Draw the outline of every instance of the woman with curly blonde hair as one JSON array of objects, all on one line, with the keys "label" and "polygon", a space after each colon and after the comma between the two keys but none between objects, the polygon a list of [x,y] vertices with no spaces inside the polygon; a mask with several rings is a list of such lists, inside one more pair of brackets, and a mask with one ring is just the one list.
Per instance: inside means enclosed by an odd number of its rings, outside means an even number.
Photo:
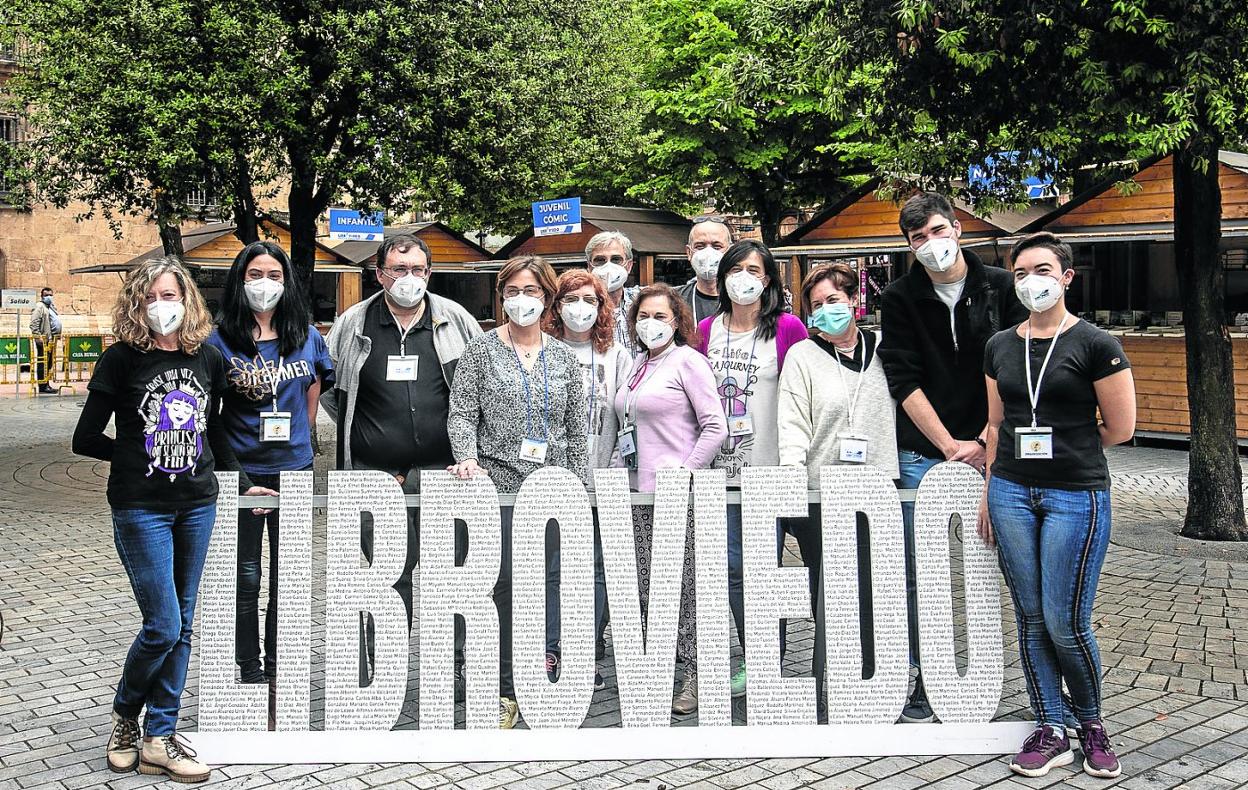
[{"label": "woman with curly blonde hair", "polygon": [[[270,489],[252,486],[231,449],[219,415],[219,400],[227,385],[225,362],[219,350],[204,342],[213,328],[203,299],[184,267],[174,257],[146,261],[129,272],[113,312],[116,341],[100,358],[88,386],[88,397],[73,437],[73,452],[111,463],[107,487],[117,549],[143,617],[143,627],[129,650],[113,704],[113,727],[107,749],[107,764],[113,772],[162,773],[179,782],[205,781],[211,772],[175,733],[190,652],[192,622],[200,578],[215,517],[218,488],[214,470],[239,471],[241,492],[248,495],[274,494]],[[110,419],[115,419],[115,439],[103,434]],[[141,744],[138,713],[146,706]]]}]

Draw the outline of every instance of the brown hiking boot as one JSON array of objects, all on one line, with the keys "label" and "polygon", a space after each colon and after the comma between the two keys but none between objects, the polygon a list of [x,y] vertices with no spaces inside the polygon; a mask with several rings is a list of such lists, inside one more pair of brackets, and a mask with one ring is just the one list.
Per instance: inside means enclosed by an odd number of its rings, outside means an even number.
[{"label": "brown hiking boot", "polygon": [[149,740],[144,739],[139,762],[139,772],[148,775],[156,775],[165,774],[171,780],[181,783],[196,783],[206,781],[210,776],[211,768],[195,759],[196,754],[185,741],[176,734],[166,736],[156,737]]},{"label": "brown hiking boot", "polygon": [[119,773],[134,771],[139,761],[139,750],[140,730],[137,718],[127,718],[114,711],[112,715],[113,729],[108,742],[107,751],[107,763],[110,770]]}]

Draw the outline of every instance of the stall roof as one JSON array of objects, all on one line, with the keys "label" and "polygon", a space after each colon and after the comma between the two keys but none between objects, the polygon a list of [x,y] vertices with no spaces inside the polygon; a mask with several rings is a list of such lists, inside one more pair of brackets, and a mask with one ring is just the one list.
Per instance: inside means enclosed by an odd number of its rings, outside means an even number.
[{"label": "stall roof", "polygon": [[[387,226],[384,231],[384,237],[406,234],[418,236],[429,245],[435,269],[443,268],[443,264],[485,259],[490,257],[489,251],[462,234],[439,221],[404,224]],[[378,242],[346,241],[331,248],[357,266],[374,266]]]},{"label": "stall roof", "polygon": [[[188,266],[215,269],[228,268],[243,245],[233,235],[236,225],[229,222],[219,222],[185,229],[182,234],[184,251],[183,262]],[[338,273],[359,272],[361,267],[354,265],[350,260],[318,241],[316,245],[316,271]],[[143,262],[164,256],[163,246],[157,246],[121,264],[104,264],[71,269],[70,274],[106,272],[126,272]],[[260,220],[261,226],[269,226],[264,230],[288,248],[290,240],[290,227],[274,217],[265,217]]]},{"label": "stall roof", "polygon": [[567,262],[584,263],[584,247],[591,237],[601,231],[618,231],[627,236],[632,243],[634,255],[683,256],[692,222],[686,217],[666,210],[645,208],[608,206],[586,204],[581,207],[582,233],[555,236],[535,237],[531,227],[515,237],[494,255],[494,259],[503,260],[522,254],[538,254],[553,262],[558,259]]},{"label": "stall roof", "polygon": [[[778,254],[810,254],[797,248],[818,247],[814,252],[834,252],[845,255],[905,252],[908,248],[898,229],[900,203],[880,199],[876,194],[884,180],[876,176],[827,206],[782,239],[773,251]],[[974,211],[965,203],[954,200],[954,208],[963,229],[964,244],[969,247],[976,239],[991,243],[991,239],[1014,231],[1048,211],[1047,206],[1032,206],[1023,212],[999,211],[991,215]]]},{"label": "stall roof", "polygon": [[[899,238],[877,238],[837,243],[833,242],[771,247],[772,253],[777,256],[808,255],[825,255],[837,257],[855,257],[863,255],[874,255],[909,252],[910,248],[907,243]],[[964,238],[961,246],[968,248],[991,246],[1000,237],[972,238]]]}]

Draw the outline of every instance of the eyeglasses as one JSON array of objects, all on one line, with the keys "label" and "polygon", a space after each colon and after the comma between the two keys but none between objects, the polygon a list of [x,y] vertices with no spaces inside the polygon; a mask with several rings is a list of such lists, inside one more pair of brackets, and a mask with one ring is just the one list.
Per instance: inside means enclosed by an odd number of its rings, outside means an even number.
[{"label": "eyeglasses", "polygon": [[576,304],[579,300],[584,302],[592,307],[596,307],[601,303],[597,296],[590,295],[580,296],[573,294],[567,294],[560,299],[560,303],[564,305],[569,305]]},{"label": "eyeglasses", "polygon": [[409,274],[419,277],[426,278],[429,274],[431,270],[427,267],[416,267],[399,266],[395,267],[382,267],[381,270],[393,279],[399,279]]},{"label": "eyeglasses", "polygon": [[727,226],[728,224],[727,220],[725,217],[717,215],[704,215],[693,218],[692,222],[694,225],[710,222]]},{"label": "eyeglasses", "polygon": [[503,298],[508,299],[513,298],[522,294],[528,296],[540,299],[544,297],[545,291],[539,286],[534,285],[524,287],[523,289],[515,287],[506,287],[503,291]]},{"label": "eyeglasses", "polygon": [[630,259],[618,255],[609,257],[603,256],[594,256],[590,261],[591,267],[596,267],[611,263],[621,266]]}]

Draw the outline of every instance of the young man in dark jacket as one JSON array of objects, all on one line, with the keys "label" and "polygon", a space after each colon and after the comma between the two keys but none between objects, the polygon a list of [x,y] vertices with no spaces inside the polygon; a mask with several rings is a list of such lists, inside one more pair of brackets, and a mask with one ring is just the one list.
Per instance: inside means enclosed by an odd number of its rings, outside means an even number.
[{"label": "young man in dark jacket", "polygon": [[[1026,320],[1028,313],[1016,297],[1011,275],[1002,268],[986,265],[971,251],[960,248],[961,227],[949,201],[936,193],[920,193],[909,199],[900,211],[899,226],[917,260],[909,272],[886,289],[881,302],[883,336],[880,351],[891,393],[897,404],[896,426],[901,488],[917,488],[926,471],[941,461],[962,461],[981,471],[984,465],[987,400],[983,366],[984,345],[994,333]],[[911,661],[919,666],[912,502],[903,502]],[[901,717],[903,721],[924,722],[933,720],[920,674]]]}]

